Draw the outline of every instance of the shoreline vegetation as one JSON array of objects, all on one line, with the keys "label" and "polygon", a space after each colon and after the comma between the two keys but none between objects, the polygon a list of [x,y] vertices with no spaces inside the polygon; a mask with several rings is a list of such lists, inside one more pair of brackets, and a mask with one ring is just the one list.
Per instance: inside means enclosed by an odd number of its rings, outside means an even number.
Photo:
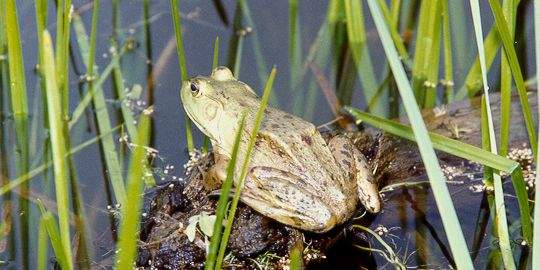
[{"label": "shoreline vegetation", "polygon": [[[263,10],[275,20],[286,20],[287,27],[277,29],[258,13],[269,5],[242,0],[226,3],[216,0],[206,10],[185,1],[105,1],[37,0],[30,4],[21,0],[0,1],[0,243],[0,265],[24,269],[89,269],[97,265],[121,269],[132,268],[140,254],[141,220],[145,221],[144,195],[168,180],[180,181],[185,172],[170,173],[174,168],[158,152],[165,144],[157,139],[165,112],[158,106],[162,82],[157,77],[174,68],[174,78],[181,83],[200,67],[226,65],[238,79],[249,75],[256,79],[252,86],[263,97],[247,149],[252,150],[267,103],[312,121],[327,110],[331,129],[343,128],[345,114],[361,129],[369,127],[415,143],[425,174],[421,186],[430,185],[427,193],[435,214],[423,218],[440,225],[442,240],[435,239],[445,256],[437,259],[429,257],[429,246],[420,246],[427,229],[411,229],[416,246],[411,251],[380,232],[375,223],[351,226],[374,245],[369,248],[349,243],[361,254],[368,254],[378,267],[406,268],[413,265],[470,269],[495,265],[509,269],[540,268],[540,201],[535,189],[540,183],[538,152],[539,113],[537,88],[540,83],[540,8],[538,1],[478,0],[449,1],[383,0],[331,0],[321,8],[320,25],[306,24],[310,3],[296,0],[283,1],[281,10]],[[214,212],[194,216],[181,232],[187,237],[196,236],[205,248],[204,269],[222,269],[235,260],[229,248],[243,183],[250,159],[238,160],[234,153]],[[482,201],[476,217],[464,217],[444,165],[443,154],[458,157],[483,169],[478,179]],[[193,127],[186,114],[174,123],[182,127],[175,141],[191,156],[211,154],[210,140]],[[303,269],[310,245],[297,240],[286,257],[290,269]],[[465,103],[475,104],[473,122],[459,122],[455,107]],[[286,65],[274,66],[279,56],[270,53],[271,41],[283,32],[279,51],[286,55]],[[262,269],[281,259],[266,253],[251,260]],[[123,25],[129,9],[139,12],[135,25]],[[516,154],[510,146],[519,137],[526,149]],[[198,35],[195,40],[192,33],[203,31],[205,26],[217,32],[217,36]],[[212,47],[208,52],[193,52],[194,45]],[[446,132],[432,133],[434,122],[445,127]],[[180,101],[178,84],[168,99]],[[156,41],[164,28],[171,40]],[[414,180],[399,187],[412,190],[416,195]],[[464,142],[463,134],[471,132],[478,138]],[[235,164],[242,164],[242,175],[233,175]],[[472,227],[465,227],[466,221],[477,218]],[[209,57],[191,63],[201,53]],[[29,40],[35,40],[35,53],[30,49]],[[111,20],[103,30],[103,19]],[[100,57],[104,43],[108,49]],[[429,199],[415,198],[426,204]],[[456,114],[441,118],[450,111]],[[240,184],[232,185],[235,176]],[[238,124],[247,125],[244,118]]]}]

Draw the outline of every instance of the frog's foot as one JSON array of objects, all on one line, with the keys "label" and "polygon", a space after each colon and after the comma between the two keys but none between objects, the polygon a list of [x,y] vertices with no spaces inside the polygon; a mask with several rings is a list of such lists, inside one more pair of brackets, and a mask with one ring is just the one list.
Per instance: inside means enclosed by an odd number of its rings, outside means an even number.
[{"label": "frog's foot", "polygon": [[348,217],[344,207],[338,206],[345,204],[346,196],[337,196],[333,198],[340,201],[329,202],[324,200],[328,196],[321,196],[320,190],[316,190],[306,184],[302,178],[289,172],[275,168],[259,166],[251,169],[246,178],[241,198],[243,202],[264,215],[290,226],[304,230],[322,233],[328,231],[336,225],[344,221]]},{"label": "frog's foot", "polygon": [[355,179],[357,184],[357,191],[360,201],[366,209],[368,211],[375,214],[381,210],[382,204],[377,185],[374,180],[370,167],[367,162],[364,156],[347,137],[341,135],[333,138],[327,143],[336,160],[341,167],[350,177]]}]

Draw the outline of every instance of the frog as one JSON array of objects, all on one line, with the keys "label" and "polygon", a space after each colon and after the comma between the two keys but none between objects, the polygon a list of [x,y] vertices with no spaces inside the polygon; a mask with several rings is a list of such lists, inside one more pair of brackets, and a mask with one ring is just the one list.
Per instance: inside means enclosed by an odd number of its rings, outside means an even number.
[{"label": "frog", "polygon": [[[377,184],[366,158],[346,135],[337,135],[329,139],[325,139],[314,124],[279,109],[267,106],[250,157],[247,174],[243,182],[240,198],[242,202],[263,215],[289,226],[302,230],[318,233],[324,233],[347,221],[356,213],[359,201],[369,213],[377,213],[381,211],[382,203]],[[255,126],[255,117],[261,103],[260,98],[249,85],[237,79],[227,67],[220,66],[215,68],[209,76],[196,76],[183,82],[180,93],[183,106],[188,117],[210,140],[215,163],[210,169],[208,178],[221,184],[226,178],[228,164],[231,158],[237,133],[240,132],[240,141],[238,151],[238,161],[243,161],[246,157],[249,138]],[[236,162],[233,181],[235,186],[240,183],[241,167],[242,162]],[[245,126],[239,130],[241,117],[245,117]]]}]

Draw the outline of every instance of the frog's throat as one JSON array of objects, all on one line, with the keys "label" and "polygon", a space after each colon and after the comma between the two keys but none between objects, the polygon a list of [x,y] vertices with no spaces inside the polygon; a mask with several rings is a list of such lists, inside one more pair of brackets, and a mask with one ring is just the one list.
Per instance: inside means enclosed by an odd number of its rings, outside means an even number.
[{"label": "frog's throat", "polygon": [[191,109],[191,108],[188,107],[184,109],[186,113],[191,120],[191,121],[195,123],[195,124],[201,131],[202,132],[211,139],[215,139],[209,131],[209,130],[202,125],[201,125],[194,119],[198,119],[196,118],[195,118]]}]

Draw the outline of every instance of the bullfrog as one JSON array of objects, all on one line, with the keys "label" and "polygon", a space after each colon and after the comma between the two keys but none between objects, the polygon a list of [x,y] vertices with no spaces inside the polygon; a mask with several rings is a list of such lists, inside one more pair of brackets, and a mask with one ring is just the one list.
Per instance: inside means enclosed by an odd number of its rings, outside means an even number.
[{"label": "bullfrog", "polygon": [[[373,213],[379,212],[381,208],[381,198],[368,163],[363,155],[345,135],[338,135],[326,141],[314,124],[278,109],[267,106],[257,137],[240,197],[241,201],[262,214],[284,224],[300,229],[320,233],[327,231],[351,218],[356,211],[358,202],[362,203],[366,210]],[[183,82],[181,92],[183,106],[188,116],[195,124],[211,141],[215,162],[209,173],[209,178],[224,181],[226,177],[226,169],[232,153],[235,137],[239,128],[239,120],[242,114],[246,115],[246,123],[241,134],[241,140],[237,160],[244,161],[250,134],[254,127],[254,119],[260,104],[260,99],[251,87],[235,78],[227,67],[216,67],[209,76],[198,76]],[[238,183],[242,162],[236,163],[234,184]]]}]

